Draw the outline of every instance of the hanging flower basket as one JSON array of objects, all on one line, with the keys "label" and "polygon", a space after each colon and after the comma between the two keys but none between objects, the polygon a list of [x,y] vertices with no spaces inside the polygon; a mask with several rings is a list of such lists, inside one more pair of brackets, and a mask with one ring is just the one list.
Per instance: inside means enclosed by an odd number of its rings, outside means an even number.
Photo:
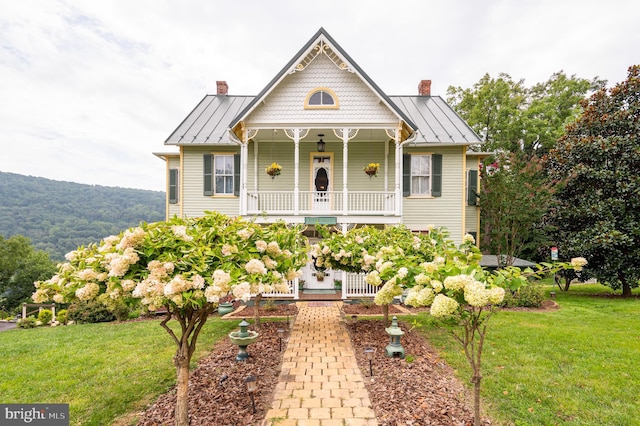
[{"label": "hanging flower basket", "polygon": [[377,177],[380,166],[380,164],[378,163],[370,163],[366,166],[363,169],[367,175],[371,178],[371,177],[375,176]]},{"label": "hanging flower basket", "polygon": [[272,177],[272,179],[281,174],[282,166],[275,162],[268,166],[267,165],[266,172],[267,174]]}]

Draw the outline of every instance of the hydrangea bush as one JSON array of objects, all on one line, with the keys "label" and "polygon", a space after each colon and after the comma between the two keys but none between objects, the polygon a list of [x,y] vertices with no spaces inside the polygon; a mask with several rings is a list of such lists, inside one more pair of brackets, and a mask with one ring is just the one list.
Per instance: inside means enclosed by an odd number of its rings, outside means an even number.
[{"label": "hydrangea bush", "polygon": [[564,269],[581,269],[586,263],[585,258],[577,258],[568,263],[540,264],[524,270],[511,266],[491,273],[480,266],[482,256],[471,235],[465,235],[459,245],[454,244],[447,231],[429,225],[427,233],[416,234],[401,226],[380,230],[373,228],[356,228],[344,234],[332,234],[312,247],[312,255],[323,265],[351,272],[366,272],[365,282],[375,286],[381,286],[374,299],[375,304],[386,306],[406,291],[405,304],[413,306],[429,306],[431,315],[451,330],[454,337],[461,345],[473,371],[475,424],[480,425],[480,392],[482,351],[489,318],[497,310],[507,291],[521,287],[531,277],[539,277]]},{"label": "hydrangea bush", "polygon": [[[240,219],[233,219],[217,213],[208,213],[202,218],[174,218],[168,221],[146,224],[126,230],[119,235],[105,238],[99,243],[80,248],[66,255],[67,262],[58,265],[57,274],[49,280],[36,283],[36,291],[32,297],[37,304],[52,300],[58,303],[100,300],[137,300],[150,311],[167,310],[161,324],[178,346],[174,362],[177,368],[177,385],[176,424],[188,425],[187,391],[190,358],[195,349],[198,333],[222,297],[231,294],[236,299],[249,300],[251,296],[273,291],[289,292],[288,280],[296,280],[307,260],[306,243],[299,227],[279,223],[263,226]],[[173,319],[180,323],[180,331],[175,332],[166,324]]]}]

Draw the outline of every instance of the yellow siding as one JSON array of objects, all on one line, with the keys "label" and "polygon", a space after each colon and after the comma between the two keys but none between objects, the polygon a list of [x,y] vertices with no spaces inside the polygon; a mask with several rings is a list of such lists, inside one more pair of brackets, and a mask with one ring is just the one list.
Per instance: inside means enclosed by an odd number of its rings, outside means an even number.
[{"label": "yellow siding", "polygon": [[451,237],[454,241],[461,241],[465,231],[462,227],[463,214],[462,209],[462,201],[464,196],[463,167],[463,158],[459,147],[443,148],[432,147],[423,149],[405,149],[404,154],[421,153],[442,154],[443,165],[442,184],[442,196],[433,198],[403,197],[403,223],[409,228],[417,231],[426,229],[428,224],[432,224],[438,227],[445,227],[449,230]]},{"label": "yellow siding", "polygon": [[182,179],[183,189],[183,215],[186,217],[198,217],[203,215],[205,211],[216,211],[231,216],[238,216],[239,212],[239,197],[229,196],[203,196],[203,175],[204,171],[203,164],[203,155],[211,153],[239,153],[240,147],[221,147],[209,146],[207,147],[184,147],[183,154],[183,175]]}]

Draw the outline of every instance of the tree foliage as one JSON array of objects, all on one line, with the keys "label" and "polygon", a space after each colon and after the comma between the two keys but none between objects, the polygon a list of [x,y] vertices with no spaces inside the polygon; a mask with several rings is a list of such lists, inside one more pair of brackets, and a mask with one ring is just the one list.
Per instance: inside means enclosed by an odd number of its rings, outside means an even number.
[{"label": "tree foliage", "polygon": [[567,128],[566,135],[561,138],[556,148],[550,152],[546,166],[550,176],[558,180],[567,179],[556,194],[558,205],[553,211],[550,219],[555,228],[553,236],[561,254],[567,257],[579,253],[589,260],[588,272],[615,289],[623,288],[623,295],[629,296],[632,288],[637,286],[640,278],[640,75],[640,74],[640,65],[629,67],[627,79],[610,89],[601,89],[581,104],[585,112]]},{"label": "tree foliage", "polygon": [[471,88],[466,89],[450,86],[447,91],[448,101],[454,108],[485,141],[483,150],[490,151],[499,149],[514,152],[524,150],[528,155],[540,148],[545,151],[553,147],[558,138],[563,134],[564,126],[574,119],[580,112],[579,103],[589,92],[603,87],[606,82],[598,79],[587,80],[574,76],[568,77],[562,70],[553,74],[546,82],[537,84],[529,88],[525,86],[524,80],[514,81],[508,74],[500,73],[496,79],[486,74]]},{"label": "tree foliage", "polygon": [[50,278],[55,271],[55,265],[50,259],[46,252],[34,250],[28,238],[17,235],[6,239],[0,235],[0,308],[8,310],[15,309],[23,302],[29,299],[34,289],[33,282]]},{"label": "tree foliage", "polygon": [[516,257],[533,258],[537,247],[543,244],[543,234],[537,230],[550,206],[555,185],[541,172],[542,166],[536,155],[526,159],[522,153],[503,154],[492,157],[483,167],[480,174],[482,186],[479,199],[483,240],[481,246],[486,253],[498,255],[499,266],[512,265]]},{"label": "tree foliage", "polygon": [[123,230],[143,222],[153,222],[165,219],[165,193],[156,191],[98,186],[56,181],[17,174],[0,172],[0,234],[7,238],[16,235],[23,235],[30,239],[35,249],[48,252],[55,261],[62,261],[65,254],[80,246],[96,242],[106,235],[117,234]]}]

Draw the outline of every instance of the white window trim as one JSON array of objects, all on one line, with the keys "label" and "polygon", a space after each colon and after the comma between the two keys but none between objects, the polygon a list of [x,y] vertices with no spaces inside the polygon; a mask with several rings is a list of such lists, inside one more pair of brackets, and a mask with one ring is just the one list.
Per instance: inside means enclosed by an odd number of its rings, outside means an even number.
[{"label": "white window trim", "polygon": [[[432,153],[411,153],[410,187],[410,197],[417,198],[432,198],[433,168]],[[414,157],[428,157],[429,169],[428,175],[422,174],[418,175],[414,175],[413,170],[413,161]],[[428,177],[428,187],[426,191],[422,193],[413,193],[413,180],[414,176],[419,177]]]},{"label": "white window trim", "polygon": [[[231,197],[234,196],[235,185],[234,178],[235,172],[234,157],[233,153],[229,154],[225,153],[213,153],[213,183],[213,195],[221,197],[223,196],[227,196]],[[231,157],[231,168],[232,166],[231,174],[223,174],[219,175],[217,174],[216,163],[218,157]],[[232,184],[230,192],[217,192],[217,177],[220,176],[231,179]]]}]

